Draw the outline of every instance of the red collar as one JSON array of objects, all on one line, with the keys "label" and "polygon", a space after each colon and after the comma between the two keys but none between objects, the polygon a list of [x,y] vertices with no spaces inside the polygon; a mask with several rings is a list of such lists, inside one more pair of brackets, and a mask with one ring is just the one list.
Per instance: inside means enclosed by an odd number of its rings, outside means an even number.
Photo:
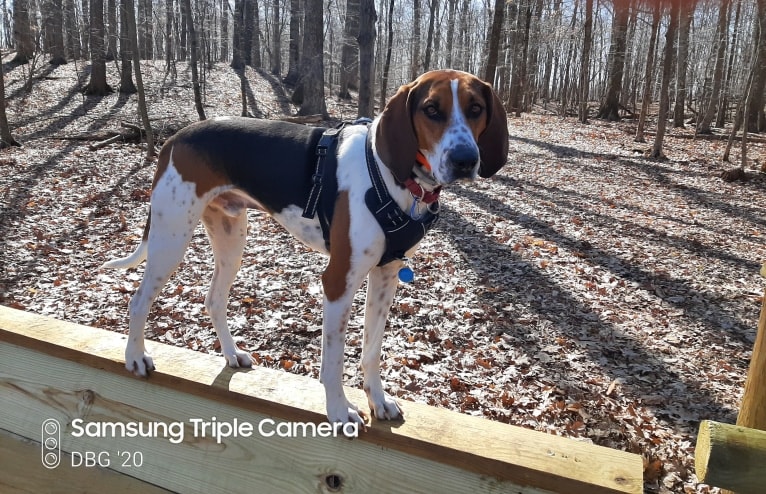
[{"label": "red collar", "polygon": [[[408,178],[403,184],[412,194],[416,198],[424,204],[429,205],[438,201],[440,190],[441,192],[441,186],[437,187],[432,191],[428,191],[426,190],[412,178]],[[420,165],[428,171],[431,172],[431,167],[425,156],[418,150],[416,157],[416,163]]]}]

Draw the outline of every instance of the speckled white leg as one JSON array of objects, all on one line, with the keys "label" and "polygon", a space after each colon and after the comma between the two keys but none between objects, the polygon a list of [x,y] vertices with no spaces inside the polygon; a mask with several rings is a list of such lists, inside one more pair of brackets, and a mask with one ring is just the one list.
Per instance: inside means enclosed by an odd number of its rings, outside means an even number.
[{"label": "speckled white leg", "polygon": [[363,346],[361,366],[363,371],[364,379],[363,387],[367,395],[371,412],[378,419],[394,420],[402,417],[402,410],[393,398],[384,391],[380,375],[380,362],[382,342],[389,311],[395,294],[398,283],[397,274],[402,262],[392,262],[384,266],[373,268],[369,274],[366,301]]},{"label": "speckled white leg", "polygon": [[227,312],[228,298],[231,286],[241,265],[241,261],[246,242],[247,228],[247,213],[243,210],[237,217],[232,217],[215,208],[208,207],[203,214],[202,219],[210,240],[215,260],[215,266],[211,284],[205,300],[205,306],[211,318],[221,345],[221,350],[227,362],[230,367],[252,367],[252,359],[249,353],[238,349],[231,335],[227,322]]}]

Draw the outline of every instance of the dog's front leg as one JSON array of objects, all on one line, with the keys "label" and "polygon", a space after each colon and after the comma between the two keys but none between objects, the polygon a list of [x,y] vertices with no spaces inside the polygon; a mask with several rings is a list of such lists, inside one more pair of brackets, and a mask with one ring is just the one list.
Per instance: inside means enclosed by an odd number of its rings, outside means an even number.
[{"label": "dog's front leg", "polygon": [[397,272],[402,267],[402,262],[392,262],[381,267],[375,267],[369,274],[366,301],[362,361],[361,365],[364,377],[363,387],[367,395],[369,407],[374,416],[378,419],[394,420],[402,417],[402,410],[393,398],[384,391],[380,373],[380,362],[382,341],[388,315],[398,284]]}]

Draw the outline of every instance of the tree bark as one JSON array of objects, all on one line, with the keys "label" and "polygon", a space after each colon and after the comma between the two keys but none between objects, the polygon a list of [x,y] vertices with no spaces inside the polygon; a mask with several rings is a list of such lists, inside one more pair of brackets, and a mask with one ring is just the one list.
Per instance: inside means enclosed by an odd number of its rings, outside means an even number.
[{"label": "tree bark", "polygon": [[100,96],[104,96],[114,91],[108,84],[106,77],[106,63],[104,55],[104,43],[103,0],[90,0],[90,41],[91,63],[91,75],[89,84],[85,87],[85,93],[89,95]]},{"label": "tree bark", "polygon": [[420,74],[421,70],[420,54],[421,30],[421,0],[413,0],[413,29],[411,57],[410,78],[412,80],[416,79]]},{"label": "tree bark", "polygon": [[748,102],[745,112],[746,117],[745,120],[748,131],[753,132],[759,132],[766,129],[766,117],[764,114],[764,92],[766,88],[766,0],[757,0],[757,23],[754,35],[754,43],[756,47],[755,57],[756,61],[753,70],[753,76],[752,83],[748,97]]},{"label": "tree bark", "polygon": [[279,20],[280,12],[280,0],[274,0],[272,9],[273,13],[273,18],[272,22],[273,26],[272,43],[272,59],[271,70],[273,74],[279,76],[281,73],[281,67],[282,63],[281,58],[281,28]]},{"label": "tree bark", "polygon": [[235,7],[233,19],[233,38],[232,47],[233,51],[232,60],[230,66],[236,70],[243,69],[245,65],[242,52],[243,48],[242,44],[243,34],[243,28],[244,2],[247,0],[235,0]]},{"label": "tree bark", "polygon": [[651,99],[653,79],[652,75],[654,70],[654,59],[655,49],[661,14],[661,2],[658,1],[654,3],[652,18],[651,31],[650,39],[645,69],[643,95],[642,98],[642,105],[638,122],[636,135],[634,139],[635,142],[646,142],[644,135],[644,129],[649,106]]},{"label": "tree bark", "polygon": [[360,5],[359,27],[360,27],[358,40],[359,48],[359,90],[358,117],[365,117],[372,118],[374,115],[374,51],[376,34],[375,27],[375,23],[377,18],[375,10],[374,0],[361,0]]},{"label": "tree bark", "polygon": [[299,115],[319,114],[326,118],[327,112],[324,94],[323,26],[321,22],[314,21],[323,18],[323,0],[306,0],[304,31],[303,41],[302,74],[296,92],[300,102]]},{"label": "tree bark", "polygon": [[614,17],[612,31],[612,36],[609,57],[609,81],[606,96],[598,112],[598,118],[605,119],[611,121],[616,121],[620,119],[619,112],[619,105],[624,67],[626,43],[627,26],[629,17],[629,12],[630,0],[614,0]]},{"label": "tree bark", "polygon": [[448,11],[447,25],[446,40],[446,65],[445,63],[446,68],[453,68],[453,52],[455,29],[455,17],[457,0],[448,0],[449,4]]},{"label": "tree bark", "polygon": [[12,146],[20,146],[21,144],[13,138],[7,118],[6,109],[5,87],[4,84],[4,75],[1,64],[0,66],[0,141],[0,148],[6,148]]},{"label": "tree bark", "polygon": [[684,127],[684,120],[686,101],[686,79],[688,62],[689,42],[690,27],[696,3],[696,0],[685,0],[682,4],[680,14],[678,45],[678,52],[676,76],[676,95],[674,107],[674,113],[673,126],[677,128]]},{"label": "tree bark", "polygon": [[14,0],[13,17],[13,24],[14,42],[16,49],[16,54],[11,63],[22,64],[28,63],[33,56],[34,52],[34,41],[31,28],[29,10],[29,0]]},{"label": "tree bark", "polygon": [[132,62],[133,58],[132,47],[133,43],[130,37],[129,18],[127,14],[127,10],[134,1],[130,0],[130,5],[124,0],[121,1],[120,20],[121,25],[120,34],[121,79],[119,88],[119,92],[123,94],[133,94],[138,91],[133,81],[133,73]]},{"label": "tree bark", "polygon": [[147,141],[147,151],[146,158],[148,159],[156,155],[154,147],[154,137],[149,118],[141,72],[140,67],[139,40],[137,30],[134,6],[133,0],[123,0],[123,4],[126,14],[128,37],[132,55],[133,66],[137,85],[139,113],[141,117]]},{"label": "tree bark", "polygon": [[670,14],[670,18],[666,34],[663,67],[663,72],[660,93],[660,102],[658,118],[657,130],[654,143],[649,157],[656,158],[660,158],[665,157],[662,150],[665,131],[666,131],[669,109],[669,96],[668,92],[671,78],[672,78],[676,36],[678,23],[679,7],[680,0],[670,0],[671,7]]},{"label": "tree bark", "polygon": [[182,0],[186,7],[185,9],[187,18],[186,22],[190,41],[191,60],[190,63],[192,79],[192,83],[195,105],[200,120],[205,120],[206,116],[204,111],[200,89],[200,85],[197,66],[199,57],[198,51],[198,40],[191,8],[190,0]]},{"label": "tree bark", "polygon": [[[253,29],[252,33],[250,59],[252,68],[262,68],[261,48],[260,39],[261,35],[259,7],[258,0],[252,0]],[[280,41],[280,53],[281,51],[281,39]]]},{"label": "tree bark", "polygon": [[490,84],[494,84],[499,50],[501,33],[504,19],[505,9],[505,0],[495,0],[494,9],[492,20],[491,29],[489,36],[487,59],[487,63],[484,76],[484,80]]},{"label": "tree bark", "polygon": [[82,47],[80,37],[80,29],[77,21],[74,0],[65,0],[65,10],[64,14],[66,33],[67,31],[66,48],[68,55],[71,59],[77,60],[81,58],[82,54]]},{"label": "tree bark", "polygon": [[360,0],[346,0],[346,13],[344,23],[343,43],[341,52],[340,73],[340,82],[338,96],[344,99],[351,99],[350,89],[358,89],[360,86],[360,76],[359,69],[360,53],[359,38],[364,34],[360,27],[360,18],[361,4]]},{"label": "tree bark", "polygon": [[710,134],[712,122],[721,99],[721,92],[728,36],[727,30],[728,26],[728,13],[730,0],[721,0],[718,15],[718,23],[716,33],[716,45],[717,47],[712,89],[710,99],[699,124],[695,131],[700,134]]},{"label": "tree bark", "polygon": [[588,109],[590,76],[590,56],[592,45],[593,15],[593,0],[586,0],[585,9],[584,41],[583,46],[583,53],[581,65],[580,90],[580,102],[578,114],[578,118],[581,123],[588,123]]},{"label": "tree bark", "polygon": [[228,0],[221,0],[221,4],[220,8],[221,12],[220,29],[221,35],[220,50],[218,60],[221,62],[225,62],[229,60],[229,7]]},{"label": "tree bark", "polygon": [[301,8],[301,0],[290,0],[290,36],[288,54],[288,72],[284,79],[284,83],[288,85],[295,85],[299,78],[300,54],[300,46],[299,42],[300,36],[300,20],[302,15]]},{"label": "tree bark", "polygon": [[63,0],[51,0],[51,9],[53,15],[50,24],[52,31],[50,34],[50,50],[51,58],[49,63],[53,65],[61,65],[67,63],[64,46],[64,31],[63,20],[64,16],[63,7]]},{"label": "tree bark", "polygon": [[117,58],[118,42],[118,22],[117,15],[118,17],[117,0],[107,0],[107,15],[106,38],[106,47],[105,49],[107,60],[114,60]]},{"label": "tree bark", "polygon": [[387,32],[386,53],[381,82],[380,95],[380,110],[384,108],[386,101],[386,92],[388,84],[392,54],[393,40],[393,32],[394,0],[389,0],[389,6],[387,24]]},{"label": "tree bark", "polygon": [[432,54],[434,50],[434,26],[439,4],[437,0],[429,0],[429,25],[427,35],[425,59],[424,60],[423,70],[427,71],[431,70],[431,66]]}]

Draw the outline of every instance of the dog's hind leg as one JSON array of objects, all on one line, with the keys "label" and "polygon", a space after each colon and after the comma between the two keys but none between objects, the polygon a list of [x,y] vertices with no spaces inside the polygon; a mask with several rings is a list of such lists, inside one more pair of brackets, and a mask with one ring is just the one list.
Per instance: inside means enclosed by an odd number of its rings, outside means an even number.
[{"label": "dog's hind leg", "polygon": [[246,243],[247,225],[247,217],[246,210],[242,209],[237,216],[233,216],[216,207],[208,206],[203,214],[202,219],[212,246],[215,262],[215,266],[211,286],[205,300],[205,306],[211,318],[221,344],[221,350],[227,362],[230,367],[249,367],[253,364],[249,353],[238,349],[230,333],[227,322],[227,305],[230,288],[240,267],[244,248]]},{"label": "dog's hind leg", "polygon": [[145,349],[144,330],[151,305],[182,260],[195,227],[198,223],[206,203],[194,194],[194,183],[184,182],[173,166],[169,166],[166,172],[156,186],[152,196],[151,225],[147,241],[147,260],[143,278],[129,305],[129,332],[125,355],[127,369],[137,375],[144,377],[155,368],[152,359]]}]

